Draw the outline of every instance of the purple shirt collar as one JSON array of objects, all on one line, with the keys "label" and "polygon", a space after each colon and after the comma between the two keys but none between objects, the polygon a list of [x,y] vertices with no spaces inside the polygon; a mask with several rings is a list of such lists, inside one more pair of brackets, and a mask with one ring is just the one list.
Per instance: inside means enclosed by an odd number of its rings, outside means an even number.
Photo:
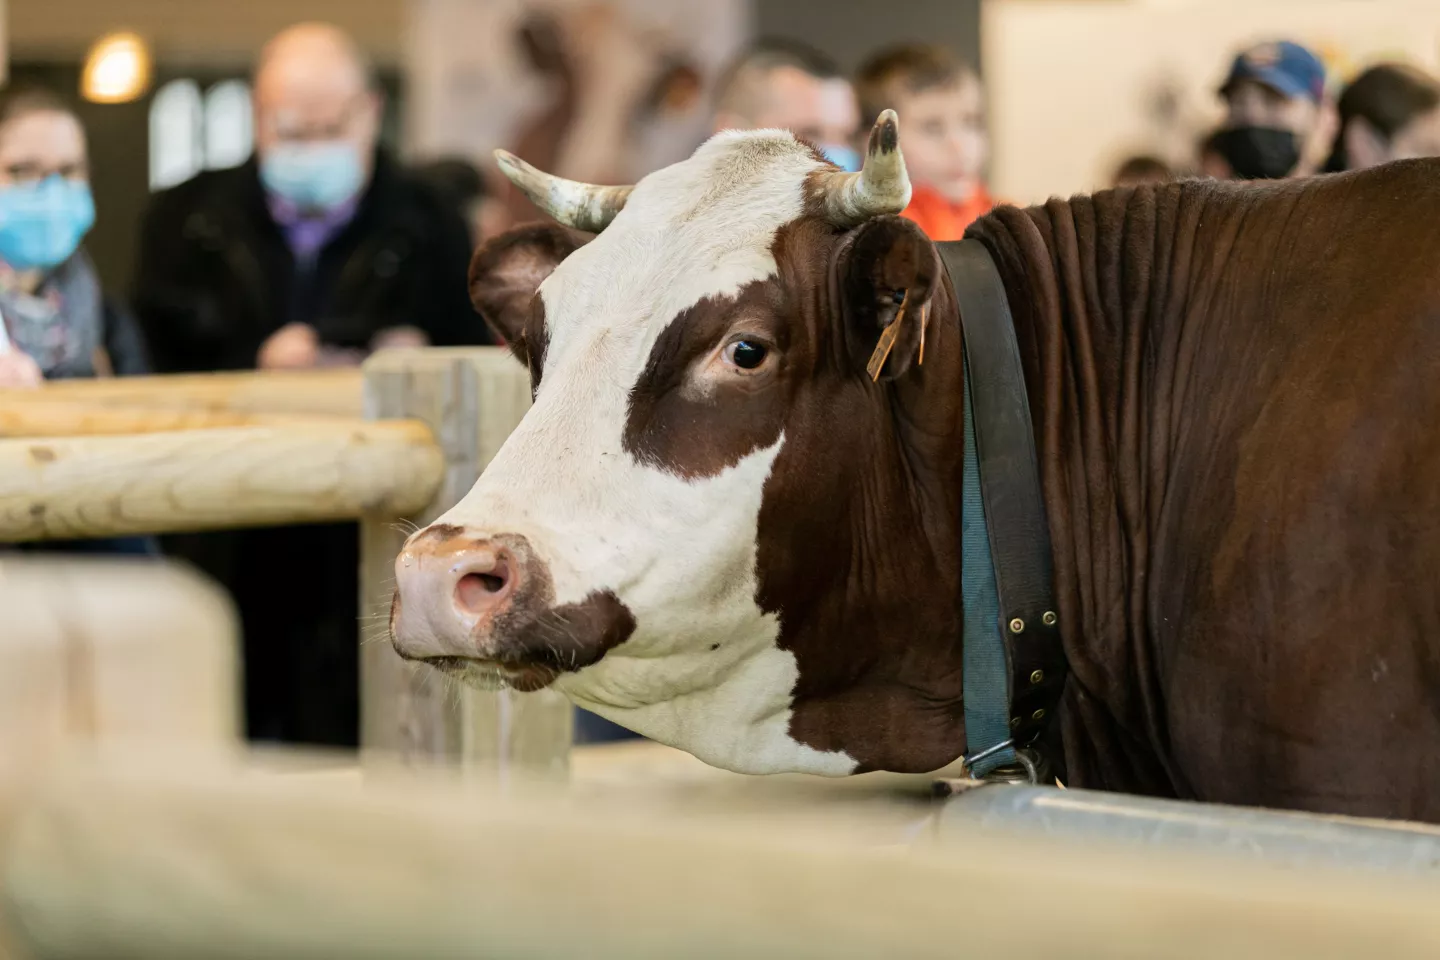
[{"label": "purple shirt collar", "polygon": [[358,208],[360,198],[359,194],[329,210],[321,213],[304,213],[293,203],[275,194],[266,192],[267,205],[272,218],[280,229],[296,259],[300,261],[311,261],[318,254],[319,250],[353,219]]}]

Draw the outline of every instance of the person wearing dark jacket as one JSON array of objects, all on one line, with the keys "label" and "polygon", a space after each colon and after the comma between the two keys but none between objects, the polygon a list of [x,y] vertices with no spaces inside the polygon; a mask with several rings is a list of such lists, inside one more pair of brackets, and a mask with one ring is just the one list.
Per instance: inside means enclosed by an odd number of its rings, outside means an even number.
[{"label": "person wearing dark jacket", "polygon": [[447,345],[488,343],[488,333],[470,305],[465,280],[471,249],[467,225],[440,191],[400,167],[377,143],[381,104],[350,41],[330,27],[303,24],[280,35],[268,46],[255,75],[257,156],[238,168],[203,173],[154,197],[143,224],[134,300],[159,369],[167,372],[299,367],[356,362],[374,347],[397,341]]},{"label": "person wearing dark jacket", "polygon": [[[378,143],[383,105],[363,57],[348,36],[327,24],[300,24],[277,35],[261,52],[254,79],[256,156],[236,169],[205,172],[154,197],[142,229],[133,301],[159,371],[278,370],[354,364],[382,346],[484,344],[492,342],[469,303],[466,276],[471,248],[465,223],[447,199],[399,166]],[[247,728],[252,739],[348,747],[358,736],[358,539],[355,524],[328,524],[167,538],[167,547],[225,583],[234,596],[243,625]]]}]

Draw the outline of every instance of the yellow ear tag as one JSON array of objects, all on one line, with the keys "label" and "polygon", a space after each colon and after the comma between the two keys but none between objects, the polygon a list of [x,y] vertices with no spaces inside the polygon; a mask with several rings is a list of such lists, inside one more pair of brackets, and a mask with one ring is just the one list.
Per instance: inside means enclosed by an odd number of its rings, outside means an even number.
[{"label": "yellow ear tag", "polygon": [[921,307],[920,314],[920,323],[919,346],[917,365],[923,366],[924,359],[926,330],[928,326],[928,312],[930,304],[928,301]]},{"label": "yellow ear tag", "polygon": [[872,356],[867,364],[867,373],[871,376],[872,382],[877,381],[886,360],[892,350],[902,324],[905,318],[911,292],[907,289],[895,319],[882,332]]}]

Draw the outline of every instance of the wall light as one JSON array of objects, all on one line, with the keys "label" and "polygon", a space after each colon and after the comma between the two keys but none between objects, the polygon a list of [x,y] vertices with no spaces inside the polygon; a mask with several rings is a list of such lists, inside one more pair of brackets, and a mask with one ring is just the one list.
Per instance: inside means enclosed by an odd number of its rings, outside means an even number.
[{"label": "wall light", "polygon": [[149,87],[152,70],[151,54],[144,40],[133,32],[119,32],[104,36],[93,45],[87,56],[82,74],[81,91],[86,100],[98,103],[119,103],[131,101],[143,95]]}]

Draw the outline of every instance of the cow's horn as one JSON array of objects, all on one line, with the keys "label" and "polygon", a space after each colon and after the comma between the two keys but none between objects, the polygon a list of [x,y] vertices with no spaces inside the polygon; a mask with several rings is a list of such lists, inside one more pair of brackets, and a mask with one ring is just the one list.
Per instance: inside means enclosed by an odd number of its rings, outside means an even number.
[{"label": "cow's horn", "polygon": [[583,231],[598,233],[606,227],[624,206],[633,186],[601,186],[565,179],[543,172],[505,150],[497,148],[494,152],[500,171],[540,209],[562,224]]},{"label": "cow's horn", "polygon": [[838,172],[827,174],[820,185],[825,219],[839,227],[852,227],[880,214],[898,214],[908,205],[911,194],[911,187],[898,139],[898,117],[894,110],[887,109],[879,115],[869,135],[865,161],[861,171],[850,173]]}]

